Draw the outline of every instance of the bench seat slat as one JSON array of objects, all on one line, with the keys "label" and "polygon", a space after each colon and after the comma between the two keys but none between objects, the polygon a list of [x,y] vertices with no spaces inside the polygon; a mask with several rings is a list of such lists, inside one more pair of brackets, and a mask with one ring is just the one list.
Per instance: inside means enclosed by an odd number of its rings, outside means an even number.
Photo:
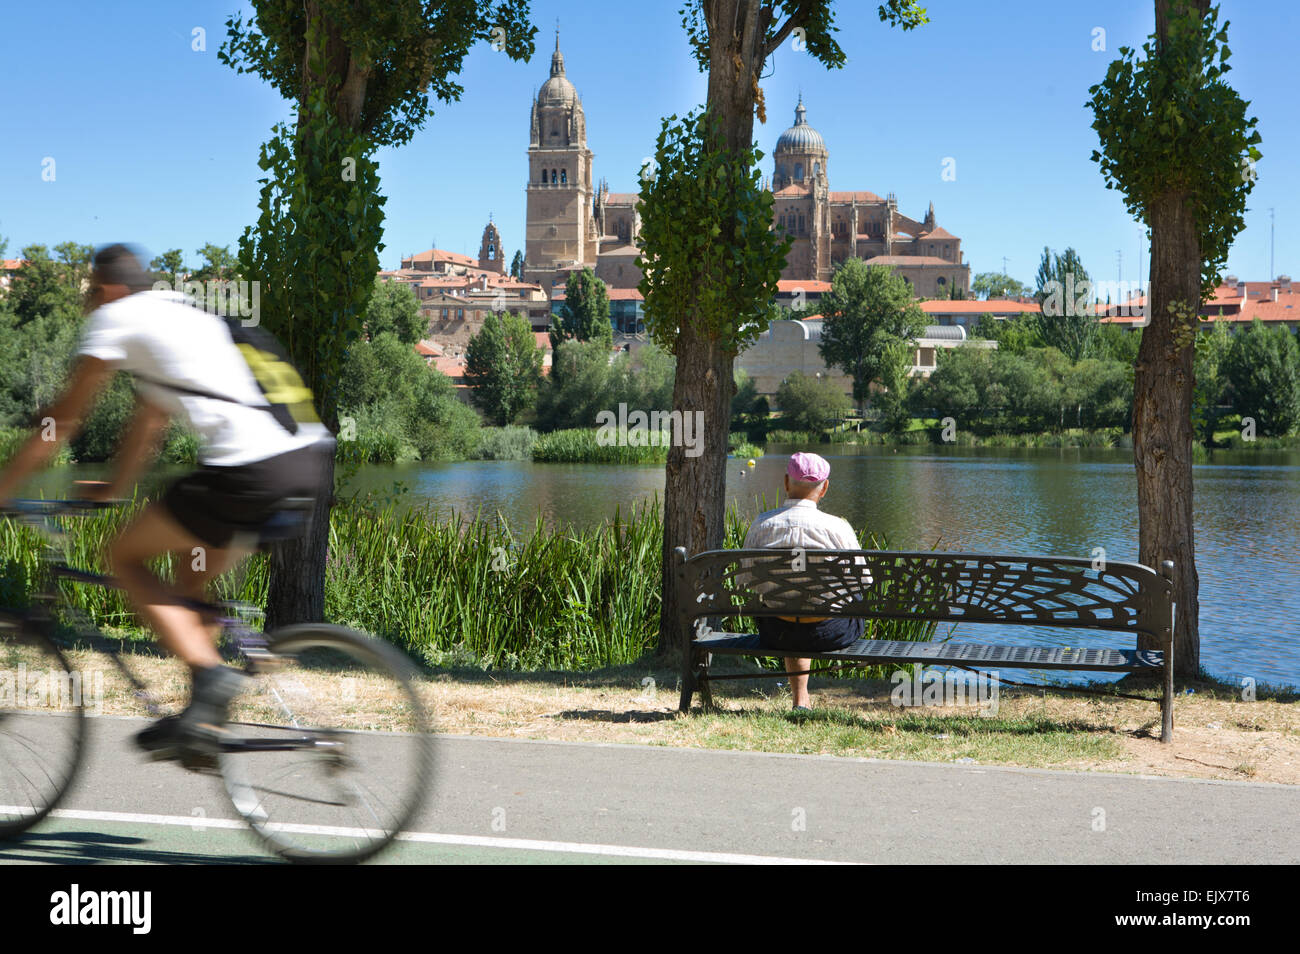
[{"label": "bench seat slat", "polygon": [[806,658],[840,662],[950,664],[990,668],[1083,670],[1126,672],[1162,668],[1164,654],[1160,651],[1059,647],[1012,646],[969,643],[913,642],[874,640],[859,640],[844,649],[821,652],[773,649],[760,646],[758,634],[712,633],[692,641],[695,649],[716,654]]}]

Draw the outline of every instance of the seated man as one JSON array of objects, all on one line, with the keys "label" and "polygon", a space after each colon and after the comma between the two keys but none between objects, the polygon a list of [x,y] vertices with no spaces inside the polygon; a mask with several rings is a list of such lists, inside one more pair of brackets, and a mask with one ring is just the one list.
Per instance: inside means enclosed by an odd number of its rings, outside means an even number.
[{"label": "seated man", "polygon": [[[759,515],[748,529],[743,548],[858,550],[861,544],[851,526],[843,519],[820,511],[817,506],[829,487],[829,463],[819,455],[799,452],[791,456],[784,480],[787,502],[779,508]],[[789,617],[765,617],[758,620],[760,643],[764,648],[824,651],[848,647],[863,636],[863,621],[859,618]],[[794,710],[809,709],[808,676],[811,658],[785,658],[784,663],[790,678]]]}]

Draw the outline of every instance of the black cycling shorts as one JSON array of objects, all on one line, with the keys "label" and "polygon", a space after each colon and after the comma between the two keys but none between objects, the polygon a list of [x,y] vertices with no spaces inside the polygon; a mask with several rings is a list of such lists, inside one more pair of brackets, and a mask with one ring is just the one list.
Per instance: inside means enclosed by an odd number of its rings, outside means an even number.
[{"label": "black cycling shorts", "polygon": [[172,483],[160,501],[174,519],[204,544],[217,549],[228,547],[237,533],[256,533],[281,509],[283,500],[292,497],[316,497],[324,492],[325,455],[333,451],[329,442],[310,446],[244,465],[230,466],[205,465]]}]

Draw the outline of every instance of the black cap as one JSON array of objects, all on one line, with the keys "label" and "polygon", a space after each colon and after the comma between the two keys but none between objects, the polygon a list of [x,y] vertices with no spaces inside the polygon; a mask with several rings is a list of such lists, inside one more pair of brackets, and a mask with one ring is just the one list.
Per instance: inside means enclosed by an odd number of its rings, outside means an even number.
[{"label": "black cap", "polygon": [[96,280],[102,284],[123,284],[133,293],[151,288],[154,282],[153,276],[143,265],[139,256],[133,249],[124,244],[118,243],[103,247],[96,252],[93,261],[93,269]]}]

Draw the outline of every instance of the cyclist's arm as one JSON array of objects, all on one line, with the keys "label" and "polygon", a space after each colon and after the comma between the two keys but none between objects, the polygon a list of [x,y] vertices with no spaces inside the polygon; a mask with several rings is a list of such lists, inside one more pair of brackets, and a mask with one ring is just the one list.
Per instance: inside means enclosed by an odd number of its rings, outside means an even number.
[{"label": "cyclist's arm", "polygon": [[29,476],[47,464],[56,454],[60,446],[78,433],[97,396],[113,375],[114,369],[110,362],[82,355],[73,366],[68,385],[62,396],[43,414],[41,426],[20,448],[0,475],[0,502],[7,501]]},{"label": "cyclist's arm", "polygon": [[166,411],[141,396],[137,395],[135,413],[122,440],[116,459],[112,478],[102,490],[104,498],[112,498],[128,496],[136,478],[142,469],[155,458],[160,448],[159,438],[171,417]]}]

